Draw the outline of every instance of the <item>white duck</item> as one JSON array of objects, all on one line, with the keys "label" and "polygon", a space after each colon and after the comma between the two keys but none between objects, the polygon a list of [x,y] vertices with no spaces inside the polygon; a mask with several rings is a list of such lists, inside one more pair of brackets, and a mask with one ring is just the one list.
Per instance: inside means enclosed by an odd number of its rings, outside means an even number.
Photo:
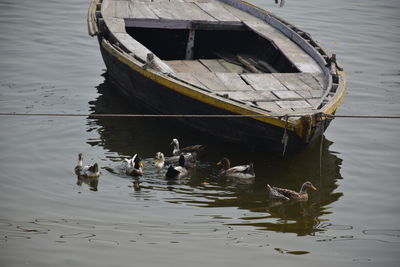
[{"label": "white duck", "polygon": [[220,177],[224,177],[229,179],[250,180],[255,178],[255,174],[254,169],[252,162],[246,165],[242,165],[231,167],[231,164],[228,158],[224,157],[216,164],[218,165],[222,165],[222,169],[220,170],[219,175]]},{"label": "white duck", "polygon": [[157,152],[154,159],[153,158],[153,163],[156,168],[159,169],[163,169],[165,165],[165,158],[163,153],[161,152]]},{"label": "white duck", "polygon": [[78,164],[75,168],[75,174],[79,176],[82,176],[88,178],[96,178],[100,176],[100,173],[99,168],[97,163],[92,164],[94,165],[89,165],[83,166],[83,154],[81,153],[79,153],[78,158]]},{"label": "white duck", "polygon": [[189,146],[182,148],[180,148],[179,142],[177,138],[174,138],[171,143],[170,145],[171,145],[174,147],[172,153],[174,154],[172,155],[178,156],[182,154],[185,154],[195,152],[199,152],[203,150],[205,146],[201,145],[195,145]]}]

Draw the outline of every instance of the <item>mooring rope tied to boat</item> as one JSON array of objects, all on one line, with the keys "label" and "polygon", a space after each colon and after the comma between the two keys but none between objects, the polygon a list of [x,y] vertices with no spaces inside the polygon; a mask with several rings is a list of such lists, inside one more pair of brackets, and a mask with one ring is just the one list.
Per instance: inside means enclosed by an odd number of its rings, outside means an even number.
[{"label": "mooring rope tied to boat", "polygon": [[[149,118],[229,118],[258,117],[264,117],[284,119],[292,117],[300,117],[311,114],[295,114],[273,115],[251,114],[120,114],[82,113],[29,113],[7,112],[0,112],[0,116],[38,116],[61,117],[90,117],[97,118],[106,117],[126,117]],[[335,115],[320,113],[316,113],[323,117],[330,119],[337,118],[349,118],[372,119],[400,119],[400,115]]]}]

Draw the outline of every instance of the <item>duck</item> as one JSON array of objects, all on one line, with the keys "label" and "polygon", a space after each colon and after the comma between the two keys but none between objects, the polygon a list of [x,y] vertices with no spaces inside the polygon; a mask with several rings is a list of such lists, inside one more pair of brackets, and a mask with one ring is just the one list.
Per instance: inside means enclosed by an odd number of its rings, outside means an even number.
[{"label": "duck", "polygon": [[[179,161],[180,155],[176,156],[165,157],[164,162],[165,165],[178,165],[179,163]],[[197,157],[197,153],[195,152],[191,152],[193,153],[187,153],[181,154],[184,156],[185,160],[185,162],[195,162]]]},{"label": "duck", "polygon": [[170,165],[165,176],[166,176],[166,178],[170,180],[173,179],[180,179],[186,177],[188,174],[189,173],[187,168],[185,166],[185,159],[184,155],[181,155],[179,158],[179,165],[177,166]]},{"label": "duck", "polygon": [[231,164],[229,159],[225,157],[224,157],[216,164],[218,165],[222,165],[222,168],[219,173],[219,177],[223,177],[233,179],[246,180],[250,180],[255,178],[255,176],[254,167],[252,163],[231,167]]},{"label": "duck", "polygon": [[189,146],[182,148],[180,148],[179,142],[177,138],[173,138],[172,142],[169,144],[174,147],[172,153],[174,156],[178,156],[182,154],[192,153],[193,152],[199,152],[203,150],[204,150],[205,147],[202,145],[195,145]]},{"label": "duck", "polygon": [[143,174],[143,169],[142,171],[143,164],[141,158],[136,154],[130,159],[124,159],[126,164],[125,173],[127,175],[136,177],[144,175]]},{"label": "duck", "polygon": [[83,166],[83,155],[84,154],[80,153],[78,155],[78,163],[75,167],[75,174],[78,176],[80,176],[88,178],[96,178],[100,176],[100,173],[99,168],[97,163],[92,164],[94,165],[89,165]]},{"label": "duck", "polygon": [[308,195],[307,190],[311,189],[312,190],[317,190],[317,189],[311,182],[307,181],[305,182],[304,182],[299,192],[297,192],[293,190],[275,187],[271,187],[268,183],[267,186],[267,190],[269,194],[269,197],[274,200],[286,201],[291,200],[301,200],[305,201],[308,200]]},{"label": "duck", "polygon": [[195,166],[196,168],[197,152],[193,152],[185,155],[183,155],[184,159],[184,167],[189,170],[194,168]]},{"label": "duck", "polygon": [[153,162],[154,166],[158,169],[163,169],[165,165],[165,158],[163,153],[161,152],[157,152],[153,160]]}]

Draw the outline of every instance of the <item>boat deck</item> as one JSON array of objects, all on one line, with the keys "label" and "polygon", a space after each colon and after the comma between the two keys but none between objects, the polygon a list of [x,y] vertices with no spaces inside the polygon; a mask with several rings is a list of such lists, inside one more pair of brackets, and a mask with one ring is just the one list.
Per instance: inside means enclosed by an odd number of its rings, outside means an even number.
[{"label": "boat deck", "polygon": [[322,70],[315,60],[279,30],[268,24],[264,21],[222,2],[213,0],[103,0],[102,7],[102,13],[105,23],[119,43],[136,58],[146,62],[146,57],[151,51],[127,33],[126,28],[147,25],[161,27],[168,27],[172,25],[184,28],[190,22],[205,22],[216,27],[223,25],[244,26],[271,42],[299,71],[295,73],[280,73],[266,66],[270,73],[246,70],[241,66],[224,59],[200,59],[162,60],[156,56],[154,60],[162,71],[200,87],[216,93],[225,97],[241,101],[275,113],[289,113],[315,110],[320,105],[324,92],[324,83]]}]

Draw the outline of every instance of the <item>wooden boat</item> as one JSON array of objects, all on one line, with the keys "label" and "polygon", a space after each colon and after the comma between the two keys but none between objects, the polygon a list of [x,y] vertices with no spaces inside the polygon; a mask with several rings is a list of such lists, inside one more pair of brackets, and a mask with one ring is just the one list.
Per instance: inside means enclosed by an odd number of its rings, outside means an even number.
[{"label": "wooden boat", "polygon": [[91,36],[97,35],[101,51],[109,76],[127,96],[141,101],[154,113],[161,114],[204,115],[194,117],[186,116],[179,119],[199,130],[261,150],[272,151],[293,151],[306,146],[322,135],[331,120],[328,115],[333,115],[343,99],[345,90],[345,74],[337,64],[335,55],[330,55],[307,33],[269,12],[244,1],[232,0],[93,0],[88,10],[88,29]]}]

